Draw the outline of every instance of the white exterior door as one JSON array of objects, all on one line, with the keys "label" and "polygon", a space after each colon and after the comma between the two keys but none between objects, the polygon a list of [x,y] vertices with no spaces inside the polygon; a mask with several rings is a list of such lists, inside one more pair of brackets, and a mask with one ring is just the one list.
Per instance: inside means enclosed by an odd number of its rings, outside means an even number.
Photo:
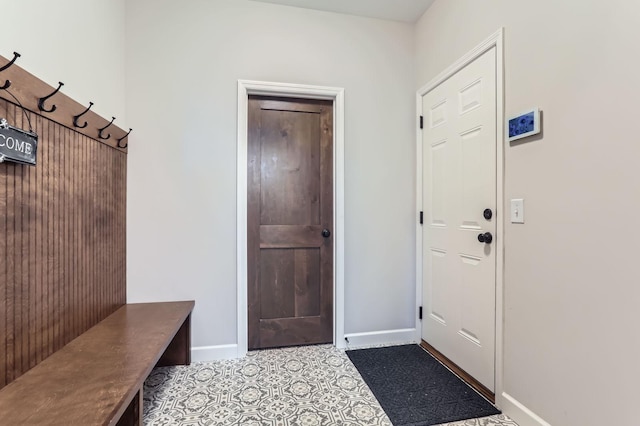
[{"label": "white exterior door", "polygon": [[[422,338],[490,390],[495,393],[496,240],[502,236],[496,234],[496,48],[493,47],[422,97],[424,124],[422,136],[423,152],[423,207],[424,213],[423,238],[423,304],[425,311],[422,326]],[[485,209],[491,210],[491,218],[485,218]],[[492,242],[488,241],[486,233],[492,234]]]}]

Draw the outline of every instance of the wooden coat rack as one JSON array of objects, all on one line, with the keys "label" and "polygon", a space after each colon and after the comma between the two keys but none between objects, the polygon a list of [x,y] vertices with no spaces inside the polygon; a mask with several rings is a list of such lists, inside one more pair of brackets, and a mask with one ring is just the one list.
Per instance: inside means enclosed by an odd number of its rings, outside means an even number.
[{"label": "wooden coat rack", "polygon": [[32,128],[38,136],[37,162],[35,166],[9,162],[0,163],[0,313],[0,389],[11,382],[126,303],[126,196],[127,132],[60,92],[60,83],[57,90],[21,68],[15,63],[19,56],[15,55],[13,61],[0,57],[0,90],[0,114],[13,126],[24,129]]},{"label": "wooden coat rack", "polygon": [[89,109],[94,105],[91,101],[89,107],[85,107],[60,91],[65,83],[59,82],[57,88],[52,87],[20,67],[16,63],[21,54],[14,52],[14,58],[10,60],[0,56],[0,81],[5,80],[0,87],[0,97],[12,103],[17,102],[9,93],[13,94],[24,108],[32,113],[41,114],[51,120],[91,138],[114,148],[126,151],[127,145],[125,140],[131,131],[125,131],[114,124],[115,116],[109,121]]}]

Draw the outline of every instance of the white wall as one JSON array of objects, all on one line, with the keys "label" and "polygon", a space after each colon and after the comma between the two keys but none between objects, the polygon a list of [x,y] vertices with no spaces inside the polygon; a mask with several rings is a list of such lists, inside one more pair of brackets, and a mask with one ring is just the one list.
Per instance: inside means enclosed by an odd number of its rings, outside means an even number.
[{"label": "white wall", "polygon": [[60,80],[65,84],[60,91],[86,106],[91,100],[95,104],[91,109],[106,118],[117,117],[115,124],[126,129],[127,122],[125,114],[125,66],[124,62],[125,42],[125,0],[7,0],[2,2],[2,23],[0,27],[0,55],[12,60],[14,50],[22,55],[16,63],[21,67],[55,88]]},{"label": "white wall", "polygon": [[[505,106],[507,115],[537,105],[544,111],[543,137],[505,147],[506,199],[524,197],[526,224],[506,226],[504,349],[504,392],[551,424],[564,426],[627,425],[639,423],[637,414],[640,348],[640,274],[637,264],[640,229],[636,225],[640,208],[640,145],[637,140],[639,86],[637,74],[640,63],[637,42],[640,38],[640,2],[614,0],[606,2],[541,0],[533,4],[510,0],[438,0],[416,25],[417,89],[497,29],[505,26],[505,73],[506,83]],[[524,426],[527,419],[516,412]]]},{"label": "white wall", "polygon": [[415,327],[414,252],[414,182],[413,29],[411,25],[247,1],[229,0],[191,0],[179,4],[169,0],[128,0],[127,5],[127,118],[136,127],[129,144],[128,217],[128,301],[195,299],[192,344],[198,347],[236,344],[236,145],[237,79],[243,79],[345,87],[346,119],[345,156],[346,334]]}]

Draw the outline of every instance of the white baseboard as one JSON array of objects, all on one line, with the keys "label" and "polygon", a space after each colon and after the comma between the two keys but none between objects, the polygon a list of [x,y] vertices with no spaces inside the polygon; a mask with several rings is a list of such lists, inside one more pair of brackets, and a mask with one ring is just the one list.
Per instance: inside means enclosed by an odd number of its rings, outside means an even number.
[{"label": "white baseboard", "polygon": [[407,329],[387,330],[371,332],[345,334],[344,337],[349,341],[341,342],[336,342],[336,346],[339,348],[348,350],[366,347],[390,345],[403,344],[418,343],[415,338],[416,334],[416,328]]},{"label": "white baseboard", "polygon": [[204,362],[238,358],[238,344],[229,344],[227,345],[208,346],[198,347],[191,347],[191,362]]},{"label": "white baseboard", "polygon": [[[387,330],[371,332],[346,334],[344,336],[349,341],[336,342],[336,347],[340,349],[354,349],[366,347],[404,344],[419,343],[416,340],[416,328],[409,329]],[[229,359],[235,359],[245,355],[238,353],[239,348],[237,344],[230,344],[226,345],[191,347],[191,362],[204,362]]]},{"label": "white baseboard", "polygon": [[510,395],[503,391],[501,401],[501,408],[504,414],[505,414],[515,421],[516,421],[519,426],[551,426],[551,425]]}]

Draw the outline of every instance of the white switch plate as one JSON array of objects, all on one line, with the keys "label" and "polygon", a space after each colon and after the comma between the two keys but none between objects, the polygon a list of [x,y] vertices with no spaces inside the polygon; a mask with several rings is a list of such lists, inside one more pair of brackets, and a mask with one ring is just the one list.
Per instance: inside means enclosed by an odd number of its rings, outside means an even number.
[{"label": "white switch plate", "polygon": [[511,199],[511,223],[524,223],[524,199]]}]

